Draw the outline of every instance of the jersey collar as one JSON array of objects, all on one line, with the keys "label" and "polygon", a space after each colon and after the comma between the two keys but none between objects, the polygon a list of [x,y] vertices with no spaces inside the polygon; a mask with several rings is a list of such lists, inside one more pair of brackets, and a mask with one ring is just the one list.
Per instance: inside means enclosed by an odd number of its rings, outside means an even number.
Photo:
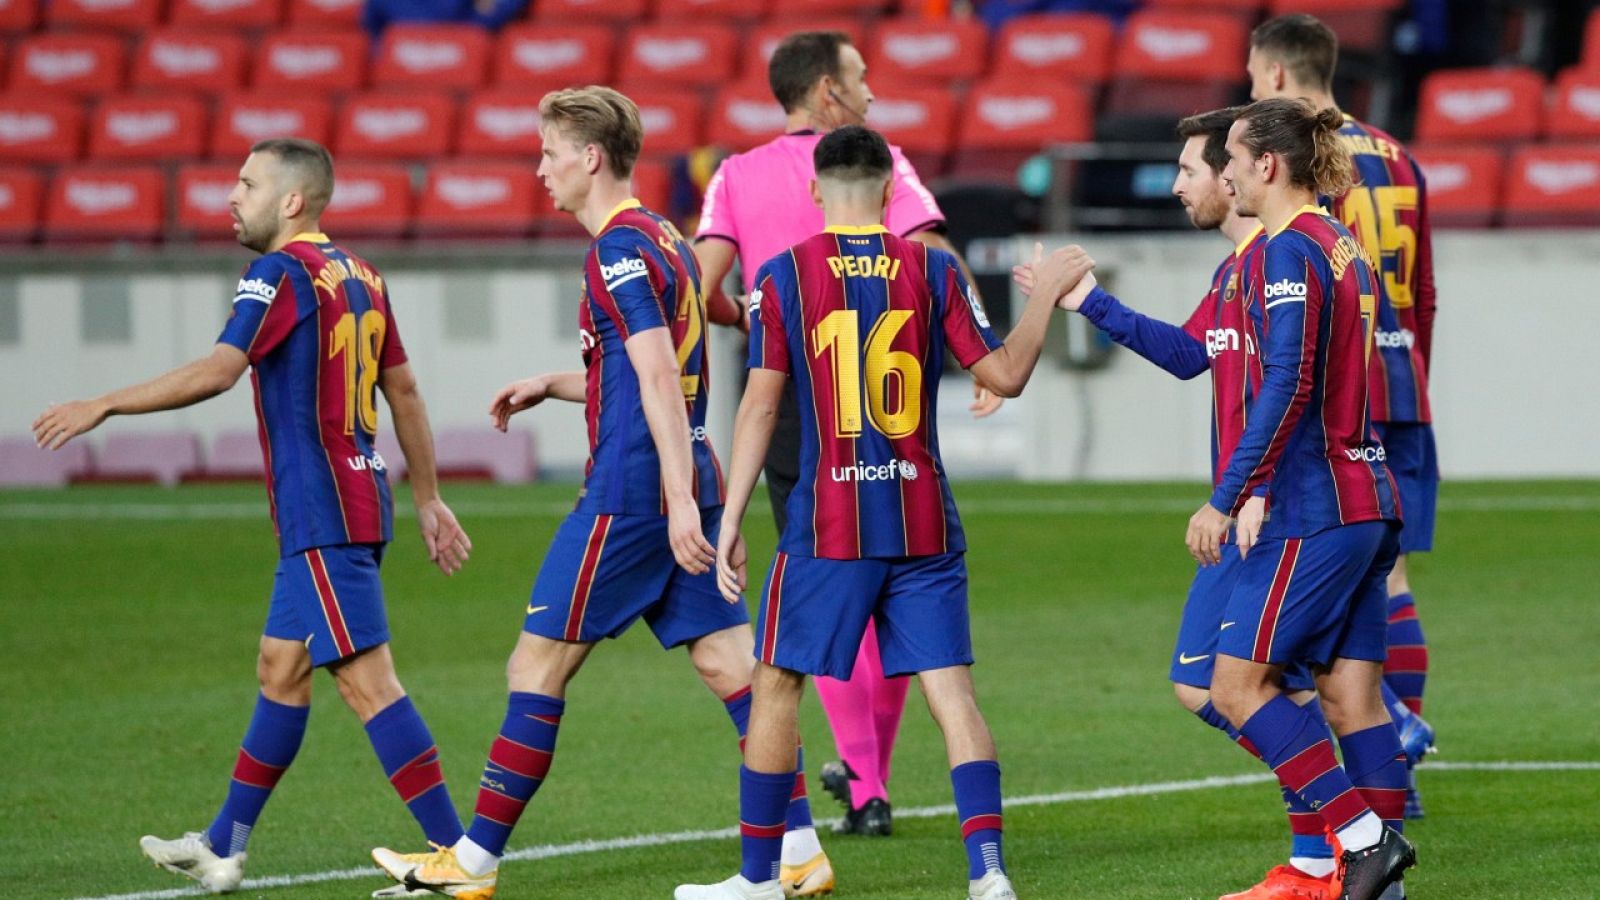
[{"label": "jersey collar", "polygon": [[1326,211],[1321,207],[1314,204],[1306,204],[1294,213],[1282,226],[1272,233],[1274,237],[1286,230],[1293,222],[1301,216],[1309,213],[1310,214],[1319,216],[1326,215]]},{"label": "jersey collar", "polygon": [[642,203],[636,198],[630,197],[620,203],[609,212],[603,221],[600,227],[597,231],[604,231],[615,217],[627,210],[631,209],[642,208]]},{"label": "jersey collar", "polygon": [[332,243],[326,234],[319,232],[302,232],[297,234],[290,239],[289,243],[304,241],[308,242],[325,244],[326,243]]},{"label": "jersey collar", "polygon": [[886,227],[881,224],[857,226],[837,225],[830,225],[825,228],[825,233],[848,235],[867,235],[888,233]]},{"label": "jersey collar", "polygon": [[1264,232],[1264,226],[1258,223],[1250,232],[1236,247],[1236,256],[1242,256],[1247,248]]}]

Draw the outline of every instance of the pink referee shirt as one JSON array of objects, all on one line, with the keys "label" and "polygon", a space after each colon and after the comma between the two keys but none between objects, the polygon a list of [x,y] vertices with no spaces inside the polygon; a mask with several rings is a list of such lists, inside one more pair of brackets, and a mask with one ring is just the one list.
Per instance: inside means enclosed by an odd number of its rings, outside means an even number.
[{"label": "pink referee shirt", "polygon": [[[814,176],[813,152],[822,135],[810,130],[781,135],[762,145],[724,160],[708,185],[695,238],[719,238],[733,243],[737,249],[744,292],[749,293],[760,265],[793,246],[823,231],[825,224],[823,213],[813,202],[808,187]],[[904,238],[946,220],[938,204],[898,147],[890,146],[894,164],[894,190],[884,219],[887,230]]]}]

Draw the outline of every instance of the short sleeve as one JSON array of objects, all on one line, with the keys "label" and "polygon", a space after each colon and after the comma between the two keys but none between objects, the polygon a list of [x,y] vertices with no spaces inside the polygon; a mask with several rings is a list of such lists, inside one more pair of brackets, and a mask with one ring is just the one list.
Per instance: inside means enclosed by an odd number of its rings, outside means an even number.
[{"label": "short sleeve", "polygon": [[258,363],[285,341],[299,320],[298,300],[282,254],[272,253],[259,258],[245,269],[237,285],[230,317],[217,341],[235,347],[245,353],[252,364]]},{"label": "short sleeve", "polygon": [[385,295],[383,302],[382,311],[386,321],[385,339],[379,355],[379,369],[386,369],[406,363],[408,359],[393,311],[393,306]]},{"label": "short sleeve", "polygon": [[747,368],[761,368],[789,374],[792,369],[779,285],[773,273],[778,260],[772,260],[758,271],[754,289],[749,296],[749,314],[750,324]]},{"label": "short sleeve", "polygon": [[985,356],[1002,346],[1002,342],[995,336],[981,301],[962,273],[953,255],[937,249],[927,248],[928,281],[935,297],[939,299],[942,308],[943,328],[949,348],[962,367],[969,368]]},{"label": "short sleeve", "polygon": [[897,147],[892,149],[894,160],[893,180],[894,188],[885,215],[885,227],[894,234],[905,237],[945,222],[945,217],[931,191],[924,185],[914,167],[900,152]]},{"label": "short sleeve", "polygon": [[[590,296],[604,314],[615,323],[621,339],[625,341],[635,333],[667,325],[666,314],[652,276],[659,268],[659,262],[640,234],[625,227],[609,233],[597,240],[586,259],[586,275]],[[675,285],[663,284],[663,289],[675,294]]]},{"label": "short sleeve", "polygon": [[738,232],[729,194],[729,180],[728,176],[729,160],[724,160],[718,167],[706,188],[695,235],[696,240],[704,238],[721,238],[738,245]]}]

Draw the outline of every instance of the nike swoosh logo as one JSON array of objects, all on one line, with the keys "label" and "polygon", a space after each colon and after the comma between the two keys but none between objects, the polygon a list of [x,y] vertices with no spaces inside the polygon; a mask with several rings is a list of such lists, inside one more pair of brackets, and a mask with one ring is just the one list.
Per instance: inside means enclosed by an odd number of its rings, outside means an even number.
[{"label": "nike swoosh logo", "polygon": [[540,612],[549,608],[548,605],[534,606],[530,604],[526,609],[526,613],[530,615]]},{"label": "nike swoosh logo", "polygon": [[1219,630],[1224,630],[1229,627],[1233,626],[1237,622],[1231,621],[1221,623]]},{"label": "nike swoosh logo", "polygon": [[1186,665],[1191,664],[1208,658],[1212,654],[1204,654],[1191,657],[1184,654],[1180,653],[1179,660],[1179,664]]}]

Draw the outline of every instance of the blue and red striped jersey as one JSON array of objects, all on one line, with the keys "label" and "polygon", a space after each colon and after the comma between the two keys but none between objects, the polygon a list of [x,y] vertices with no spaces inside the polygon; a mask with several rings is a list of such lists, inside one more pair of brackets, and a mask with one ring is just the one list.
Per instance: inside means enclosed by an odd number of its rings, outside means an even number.
[{"label": "blue and red striped jersey", "polygon": [[709,365],[705,340],[705,304],[698,265],[690,247],[672,224],[632,199],[615,208],[592,242],[584,260],[584,298],[579,313],[580,338],[586,373],[586,414],[590,453],[577,511],[596,514],[664,515],[666,510],[658,453],[644,414],[638,376],[624,348],[630,336],[654,328],[667,327],[676,350],[682,394],[688,416],[694,467],[694,493],[701,509],[723,504],[722,473],[704,424],[708,405]]},{"label": "blue and red striped jersey", "polygon": [[1350,229],[1377,271],[1379,307],[1371,361],[1370,398],[1373,420],[1383,422],[1430,422],[1431,416],[1427,384],[1435,310],[1435,290],[1425,183],[1419,166],[1400,143],[1386,133],[1347,116],[1339,137],[1352,154],[1360,182],[1328,207]]},{"label": "blue and red striped jersey", "polygon": [[936,426],[937,392],[947,348],[967,368],[1000,346],[978,298],[964,278],[953,255],[874,227],[832,227],[766,262],[758,272],[751,298],[749,366],[782,372],[794,378],[800,413],[800,476],[788,502],[788,523],[778,548],[789,555],[841,559],[923,556],[965,550],[964,534],[940,458]]},{"label": "blue and red striped jersey", "polygon": [[1372,428],[1367,395],[1368,364],[1378,305],[1374,275],[1349,230],[1318,207],[1306,206],[1268,241],[1265,252],[1261,334],[1264,376],[1243,433],[1210,502],[1219,510],[1235,515],[1258,484],[1268,483],[1271,514],[1261,533],[1270,537],[1303,537],[1337,525],[1399,517],[1397,491]]},{"label": "blue and red striped jersey", "polygon": [[392,539],[392,498],[385,474],[386,465],[374,447],[378,425],[376,387],[380,370],[407,362],[382,278],[368,263],[342,250],[321,233],[305,233],[247,266],[238,284],[232,313],[218,341],[243,350],[250,360],[261,442],[266,459],[268,493],[282,553],[286,557],[314,547],[352,543],[383,543]]}]

